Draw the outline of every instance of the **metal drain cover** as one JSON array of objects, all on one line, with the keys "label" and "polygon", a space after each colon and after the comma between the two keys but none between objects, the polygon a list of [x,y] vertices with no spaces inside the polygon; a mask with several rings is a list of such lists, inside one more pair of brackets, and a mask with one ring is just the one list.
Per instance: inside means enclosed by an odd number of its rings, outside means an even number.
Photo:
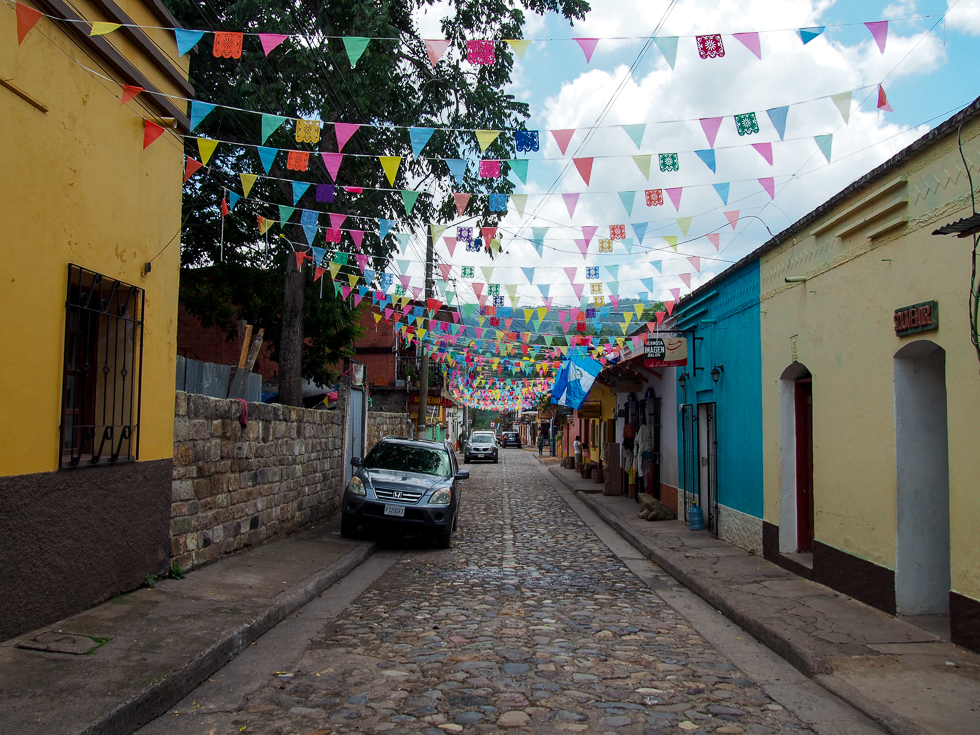
[{"label": "metal drain cover", "polygon": [[94,651],[106,642],[89,636],[48,630],[41,633],[32,638],[18,642],[15,646],[22,649],[78,655],[83,655]]}]

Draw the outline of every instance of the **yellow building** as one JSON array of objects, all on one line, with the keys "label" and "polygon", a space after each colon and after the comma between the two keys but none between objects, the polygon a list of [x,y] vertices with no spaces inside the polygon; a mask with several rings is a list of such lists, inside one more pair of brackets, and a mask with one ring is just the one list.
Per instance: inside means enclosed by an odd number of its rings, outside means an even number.
[{"label": "yellow building", "polygon": [[[187,131],[186,105],[163,96],[192,97],[185,60],[179,56],[172,31],[122,28],[104,36],[89,36],[92,21],[160,27],[176,23],[157,0],[104,0],[67,5],[53,0],[40,0],[17,12],[12,2],[0,8],[0,158],[0,209],[3,226],[0,298],[5,316],[0,331],[6,348],[0,354],[0,386],[4,420],[0,426],[0,558],[6,561],[0,577],[0,640],[141,585],[145,573],[159,573],[167,563],[173,440],[176,333],[180,245],[183,132]],[[166,127],[161,137],[144,149],[145,119]],[[123,85],[144,88],[135,98],[122,105]],[[18,45],[18,15],[22,24],[36,21]]]},{"label": "yellow building", "polygon": [[948,615],[954,641],[980,651],[980,455],[977,451],[980,386],[978,356],[971,342],[968,308],[973,240],[934,236],[937,227],[972,214],[970,186],[956,138],[962,125],[963,153],[980,185],[980,99],[778,235],[760,251],[760,288],[764,461],[764,547],[766,557],[886,611],[903,615]]}]

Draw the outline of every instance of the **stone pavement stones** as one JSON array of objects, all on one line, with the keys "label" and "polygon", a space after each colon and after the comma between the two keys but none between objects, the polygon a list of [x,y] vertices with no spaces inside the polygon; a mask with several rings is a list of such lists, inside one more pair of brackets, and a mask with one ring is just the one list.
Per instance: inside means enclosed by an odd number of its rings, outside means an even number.
[{"label": "stone pavement stones", "polygon": [[249,696],[230,724],[271,735],[333,733],[477,733],[501,731],[528,733],[757,733],[812,732],[734,667],[606,548],[538,471],[529,453],[504,451],[499,464],[474,467],[464,490],[459,531],[450,551],[415,547],[322,630],[288,673]]}]

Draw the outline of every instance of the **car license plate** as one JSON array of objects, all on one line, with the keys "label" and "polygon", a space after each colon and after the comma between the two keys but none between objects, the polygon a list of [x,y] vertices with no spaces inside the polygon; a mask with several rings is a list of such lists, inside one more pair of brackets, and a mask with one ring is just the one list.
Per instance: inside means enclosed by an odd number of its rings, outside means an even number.
[{"label": "car license plate", "polygon": [[384,511],[384,515],[389,516],[404,517],[405,513],[405,507],[400,505],[385,505]]}]

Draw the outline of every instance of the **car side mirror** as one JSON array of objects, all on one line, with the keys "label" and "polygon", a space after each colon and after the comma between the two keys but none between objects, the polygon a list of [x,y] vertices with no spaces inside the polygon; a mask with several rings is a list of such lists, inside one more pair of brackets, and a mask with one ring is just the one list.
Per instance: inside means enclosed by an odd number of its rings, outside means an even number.
[{"label": "car side mirror", "polygon": [[357,466],[355,467],[361,466],[362,462],[361,458],[355,456],[351,458],[350,463],[353,466]]},{"label": "car side mirror", "polygon": [[470,474],[469,471],[458,471],[455,476],[455,479],[462,480],[469,479]]}]

